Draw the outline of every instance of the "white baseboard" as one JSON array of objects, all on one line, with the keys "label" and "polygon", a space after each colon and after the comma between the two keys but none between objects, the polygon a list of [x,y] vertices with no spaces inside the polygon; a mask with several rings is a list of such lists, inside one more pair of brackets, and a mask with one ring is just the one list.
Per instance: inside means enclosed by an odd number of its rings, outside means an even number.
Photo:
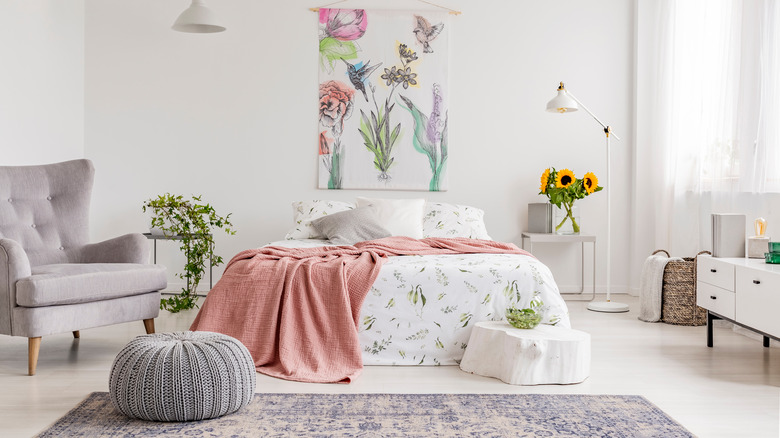
[{"label": "white baseboard", "polygon": [[[576,294],[583,288],[579,285],[559,285],[558,287],[560,292],[563,294]],[[611,294],[627,294],[634,295],[628,288],[627,286],[620,286],[615,285],[611,286],[612,291]],[[598,286],[597,284],[596,291],[597,294],[606,294],[607,291],[606,286]],[[592,294],[593,286],[586,285],[582,293],[584,295],[588,294]]]},{"label": "white baseboard", "polygon": [[[186,283],[182,282],[169,282],[166,288],[161,292],[168,295],[172,294],[179,294],[186,287]],[[209,292],[208,281],[207,279],[205,285],[204,285],[202,280],[197,289],[197,295],[205,295]]]}]

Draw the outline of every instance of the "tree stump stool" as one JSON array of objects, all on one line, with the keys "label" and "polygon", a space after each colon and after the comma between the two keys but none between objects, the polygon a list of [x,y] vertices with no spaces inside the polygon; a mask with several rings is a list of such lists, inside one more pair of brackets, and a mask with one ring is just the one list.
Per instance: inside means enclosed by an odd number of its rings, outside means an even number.
[{"label": "tree stump stool", "polygon": [[488,321],[477,323],[472,332],[460,366],[463,371],[496,378],[510,384],[527,385],[550,384],[569,384],[582,382],[589,376],[591,355],[590,348],[590,334],[581,331],[546,325],[540,325],[531,330],[516,329],[504,321]]}]

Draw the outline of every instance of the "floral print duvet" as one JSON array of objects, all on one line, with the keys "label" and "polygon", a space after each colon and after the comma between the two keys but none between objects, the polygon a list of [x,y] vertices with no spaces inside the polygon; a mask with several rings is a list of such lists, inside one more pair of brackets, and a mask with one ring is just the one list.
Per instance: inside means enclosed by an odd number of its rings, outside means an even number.
[{"label": "floral print duvet", "polygon": [[[570,327],[568,311],[549,269],[535,258],[516,254],[462,254],[454,255],[392,256],[382,267],[379,275],[363,303],[358,327],[364,365],[451,365],[460,363],[474,323],[489,320],[503,320],[506,307],[526,308],[534,297],[544,302],[542,323]],[[328,241],[308,239],[273,242],[268,245],[293,247],[309,247],[327,245]]]}]

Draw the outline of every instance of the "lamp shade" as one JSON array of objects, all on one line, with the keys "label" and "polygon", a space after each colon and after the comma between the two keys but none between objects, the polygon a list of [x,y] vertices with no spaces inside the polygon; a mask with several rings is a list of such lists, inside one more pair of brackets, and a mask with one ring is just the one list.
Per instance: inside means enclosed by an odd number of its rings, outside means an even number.
[{"label": "lamp shade", "polygon": [[206,7],[203,0],[192,0],[192,4],[186,10],[181,13],[173,25],[172,29],[180,32],[199,33],[212,33],[225,31],[226,29],[220,22],[212,10]]},{"label": "lamp shade", "polygon": [[557,112],[561,113],[577,111],[578,109],[578,103],[571,97],[568,94],[562,82],[558,89],[557,96],[550,100],[547,104],[546,110],[550,112]]}]

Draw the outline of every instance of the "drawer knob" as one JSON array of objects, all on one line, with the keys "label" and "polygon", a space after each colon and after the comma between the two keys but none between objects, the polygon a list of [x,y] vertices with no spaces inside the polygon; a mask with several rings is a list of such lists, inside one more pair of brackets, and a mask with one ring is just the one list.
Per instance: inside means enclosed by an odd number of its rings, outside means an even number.
[{"label": "drawer knob", "polygon": [[710,298],[714,300],[717,299],[717,296],[711,295]]},{"label": "drawer knob", "polygon": [[760,280],[753,280],[753,283],[758,285],[759,283],[760,285]]},{"label": "drawer knob", "polygon": [[709,270],[713,273],[715,273],[718,271],[714,268],[712,268]]}]

